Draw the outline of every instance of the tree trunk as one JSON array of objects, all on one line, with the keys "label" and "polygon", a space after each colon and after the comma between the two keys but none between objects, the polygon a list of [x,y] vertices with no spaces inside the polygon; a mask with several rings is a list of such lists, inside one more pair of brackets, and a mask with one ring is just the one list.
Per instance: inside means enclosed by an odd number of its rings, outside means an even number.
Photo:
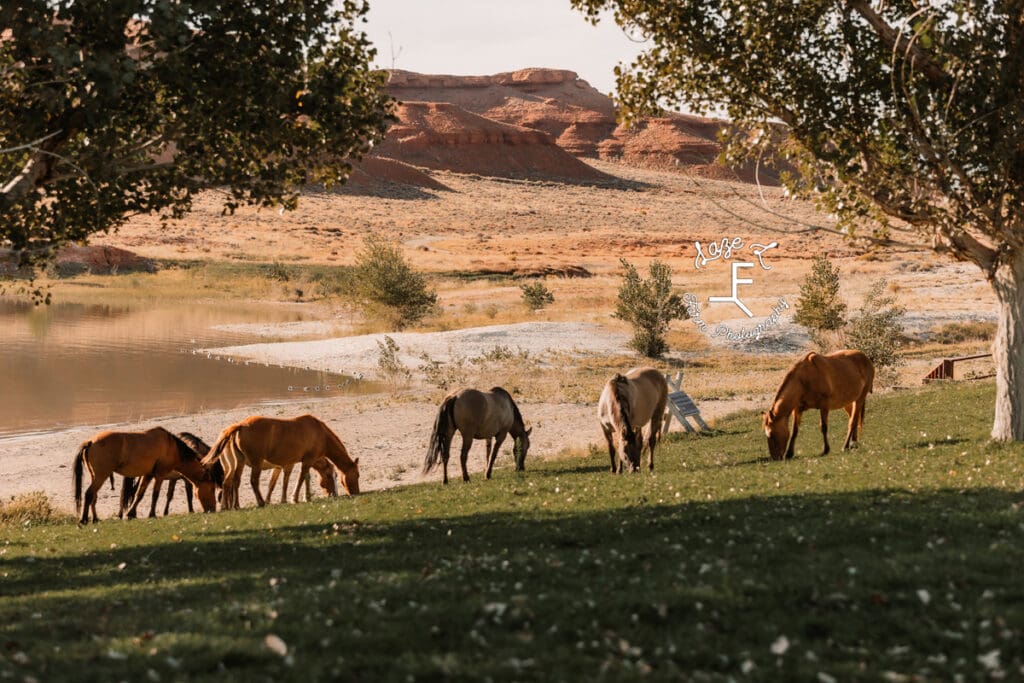
[{"label": "tree trunk", "polygon": [[1019,252],[1012,255],[1008,261],[999,267],[992,282],[999,304],[999,315],[998,328],[993,348],[993,353],[996,369],[996,391],[995,414],[992,432],[993,439],[1004,441],[1024,441],[1024,253]]}]

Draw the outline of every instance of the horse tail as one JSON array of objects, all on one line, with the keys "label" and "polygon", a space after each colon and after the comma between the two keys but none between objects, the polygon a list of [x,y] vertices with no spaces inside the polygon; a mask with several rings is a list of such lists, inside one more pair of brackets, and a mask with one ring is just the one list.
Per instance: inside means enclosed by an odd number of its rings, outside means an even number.
[{"label": "horse tail", "polygon": [[231,426],[224,430],[215,444],[210,448],[208,453],[202,459],[201,464],[208,467],[218,462],[225,448],[242,425],[237,424]]},{"label": "horse tail", "polygon": [[122,486],[120,497],[120,512],[123,516],[124,512],[128,510],[134,498],[137,488],[137,481],[131,477],[123,477]]},{"label": "horse tail", "polygon": [[82,498],[82,486],[84,461],[87,456],[88,451],[92,444],[90,440],[81,444],[79,449],[74,457],[72,465],[72,490],[77,511],[81,508]]},{"label": "horse tail", "polygon": [[443,454],[449,450],[450,442],[449,431],[454,423],[454,405],[457,398],[452,394],[442,402],[437,416],[425,459],[422,472],[427,475],[440,461]]}]

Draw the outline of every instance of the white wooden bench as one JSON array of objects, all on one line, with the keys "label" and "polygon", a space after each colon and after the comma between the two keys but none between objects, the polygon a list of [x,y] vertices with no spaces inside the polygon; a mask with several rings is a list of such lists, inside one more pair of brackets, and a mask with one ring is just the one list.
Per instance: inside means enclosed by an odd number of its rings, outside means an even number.
[{"label": "white wooden bench", "polygon": [[[663,434],[668,432],[673,417],[675,417],[687,432],[692,433],[702,430],[712,431],[702,418],[699,410],[692,399],[682,388],[682,372],[678,372],[674,379],[668,375],[664,376],[670,388],[667,417],[664,421]],[[696,423],[697,428],[690,424],[691,419]]]}]

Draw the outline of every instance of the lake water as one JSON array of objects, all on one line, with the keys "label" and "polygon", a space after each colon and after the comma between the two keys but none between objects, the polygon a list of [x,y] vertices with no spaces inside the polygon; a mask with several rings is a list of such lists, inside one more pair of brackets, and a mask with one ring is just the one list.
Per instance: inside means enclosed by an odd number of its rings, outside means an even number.
[{"label": "lake water", "polygon": [[140,304],[106,305],[63,303],[34,307],[26,302],[0,300],[0,435],[57,429],[70,426],[130,421],[283,400],[366,392],[370,386],[345,376],[212,357],[201,349],[268,340],[239,332],[218,330],[219,325],[278,323],[308,320],[308,315],[294,308],[269,305],[179,304]]}]

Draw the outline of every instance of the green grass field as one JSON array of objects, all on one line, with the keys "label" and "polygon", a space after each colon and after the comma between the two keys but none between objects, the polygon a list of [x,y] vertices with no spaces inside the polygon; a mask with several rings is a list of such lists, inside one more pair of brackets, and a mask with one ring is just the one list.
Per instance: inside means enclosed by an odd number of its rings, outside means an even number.
[{"label": "green grass field", "polygon": [[[513,473],[508,456],[492,481],[427,485],[307,504],[129,522],[115,519],[82,529],[72,523],[0,527],[0,680],[417,680],[598,680],[905,681],[1017,679],[1024,677],[1024,511],[1024,447],[989,445],[993,385],[943,385],[869,399],[863,447],[821,458],[816,413],[807,417],[794,461],[769,463],[757,416],[747,413],[722,422],[715,436],[677,436],[658,453],[656,474],[611,476],[605,452],[571,460],[527,463],[527,473]],[[842,442],[841,412],[831,424],[833,447]],[[109,496],[100,514],[112,513]]]}]

